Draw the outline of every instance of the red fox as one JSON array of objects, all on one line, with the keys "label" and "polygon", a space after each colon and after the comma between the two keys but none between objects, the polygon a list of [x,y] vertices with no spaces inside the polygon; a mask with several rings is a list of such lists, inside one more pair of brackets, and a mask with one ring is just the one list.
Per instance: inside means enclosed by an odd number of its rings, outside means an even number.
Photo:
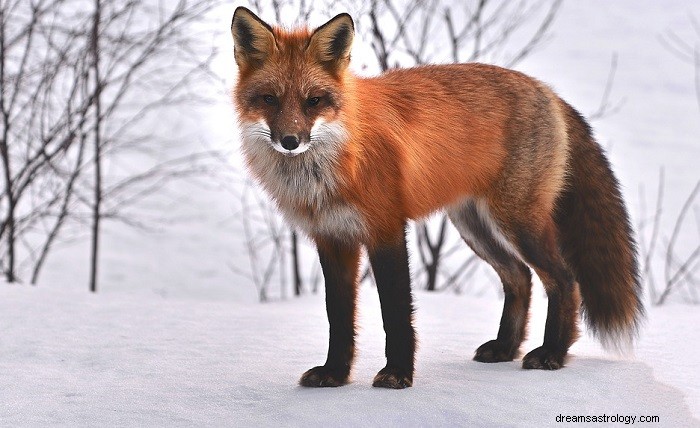
[{"label": "red fox", "polygon": [[607,346],[631,344],[643,313],[635,243],[618,183],[603,152],[583,117],[545,85],[519,72],[477,63],[427,66],[393,70],[372,78],[358,77],[348,70],[355,25],[349,14],[340,14],[315,30],[272,27],[241,6],[233,15],[234,55],[240,73],[233,95],[242,133],[242,150],[249,170],[272,197],[287,220],[315,241],[324,277],[330,333],[327,361],[301,375],[300,385],[312,387],[340,386],[348,382],[354,355],[356,297],[361,246],[366,248],[378,289],[386,339],[386,366],[374,377],[373,386],[399,389],[413,386],[415,338],[406,234],[407,222],[444,209],[466,243],[499,274],[506,300],[497,337],[477,348],[473,359],[482,362],[513,361],[525,336],[531,290],[531,267],[542,281],[549,299],[543,345],[523,356],[522,368],[554,370],[563,366],[569,348],[578,336],[577,324],[579,305],[591,331]]}]

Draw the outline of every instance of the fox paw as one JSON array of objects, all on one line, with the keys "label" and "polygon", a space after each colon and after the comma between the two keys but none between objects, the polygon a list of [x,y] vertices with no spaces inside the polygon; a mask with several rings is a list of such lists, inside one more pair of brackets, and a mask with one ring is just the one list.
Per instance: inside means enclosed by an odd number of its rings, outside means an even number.
[{"label": "fox paw", "polygon": [[512,361],[514,358],[517,350],[511,350],[512,347],[504,343],[497,340],[492,340],[483,344],[477,349],[473,358],[474,361],[489,363]]},{"label": "fox paw", "polygon": [[308,387],[336,387],[344,385],[348,382],[349,374],[349,369],[340,369],[323,366],[317,366],[305,372],[301,377],[299,383],[301,386]]},{"label": "fox paw", "polygon": [[373,384],[374,387],[378,387],[396,389],[403,389],[412,386],[412,373],[400,368],[392,367],[388,366],[379,371],[379,373],[374,377]]},{"label": "fox paw", "polygon": [[564,366],[564,359],[565,355],[560,352],[553,351],[541,346],[526,354],[523,360],[523,369],[557,370]]}]

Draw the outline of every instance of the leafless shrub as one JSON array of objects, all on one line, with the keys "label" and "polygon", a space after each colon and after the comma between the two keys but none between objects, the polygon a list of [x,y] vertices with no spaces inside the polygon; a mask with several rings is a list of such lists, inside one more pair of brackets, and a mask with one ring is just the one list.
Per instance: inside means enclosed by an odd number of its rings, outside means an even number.
[{"label": "leafless shrub", "polygon": [[[311,291],[316,291],[321,280],[320,265],[302,263],[302,254],[306,253],[300,247],[309,245],[298,238],[296,231],[290,229],[272,206],[268,198],[261,194],[251,181],[246,181],[239,199],[241,203],[240,212],[236,213],[243,225],[243,238],[250,268],[242,268],[231,263],[230,267],[237,274],[252,282],[256,287],[260,302],[266,302],[276,297],[286,298],[290,288],[296,297],[303,293],[303,284],[307,283]],[[308,279],[304,283],[302,276]]]},{"label": "leafless shrub", "polygon": [[618,112],[622,107],[624,105],[625,99],[613,101],[611,99],[612,90],[617,70],[618,58],[617,53],[612,53],[611,62],[608,75],[602,96],[599,105],[595,111],[587,115],[587,119],[590,121],[596,121],[610,116]]},{"label": "leafless shrub", "polygon": [[[639,224],[640,245],[643,262],[642,277],[654,305],[663,305],[673,293],[681,295],[687,301],[695,304],[700,303],[697,272],[700,266],[700,210],[695,204],[700,188],[700,179],[685,200],[676,216],[669,235],[662,232],[662,217],[664,206],[665,175],[663,169],[659,173],[655,210],[651,217],[647,217],[644,189],[640,186],[640,196],[642,219]],[[675,56],[694,67],[696,99],[700,108],[700,49],[697,42],[690,42],[674,29],[669,29],[659,37],[660,42]],[[696,234],[690,251],[684,252],[678,248],[678,240],[682,235],[688,243],[688,236],[693,236],[692,232],[682,232],[690,227],[685,223],[692,210],[695,220]],[[691,14],[688,18],[697,40],[700,40],[700,25],[695,17]],[[658,285],[654,266],[662,261],[663,271],[663,282]]]},{"label": "leafless shrub", "polygon": [[[700,209],[694,204],[700,190],[700,181],[698,181],[686,199],[675,218],[670,235],[664,235],[661,231],[661,226],[664,203],[665,173],[661,168],[658,182],[655,209],[651,216],[647,216],[644,187],[640,185],[641,219],[638,226],[640,245],[640,253],[642,262],[641,275],[645,286],[649,291],[652,303],[656,305],[663,305],[674,291],[678,294],[683,293],[686,301],[697,304],[700,300],[697,290],[699,279],[696,274],[700,267],[700,243],[689,252],[682,252],[677,247],[678,239],[684,229],[691,227],[686,224],[686,220],[692,209],[695,216],[696,236],[696,241],[700,241]],[[656,284],[657,277],[654,267],[656,261],[661,261],[663,265],[663,280],[660,286]]]},{"label": "leafless shrub", "polygon": [[678,58],[694,66],[695,72],[695,83],[696,99],[700,108],[700,46],[697,45],[700,40],[700,24],[695,16],[690,13],[689,21],[694,31],[697,40],[693,42],[687,40],[683,37],[674,29],[669,29],[659,37],[659,40],[666,49]]}]

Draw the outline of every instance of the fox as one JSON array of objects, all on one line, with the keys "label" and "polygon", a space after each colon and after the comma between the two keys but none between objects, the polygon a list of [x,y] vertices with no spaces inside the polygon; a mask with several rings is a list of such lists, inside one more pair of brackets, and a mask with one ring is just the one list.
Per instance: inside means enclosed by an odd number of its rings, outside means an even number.
[{"label": "fox", "polygon": [[324,277],[329,336],[326,362],[303,373],[298,383],[305,387],[337,387],[348,383],[355,354],[355,322],[361,252],[365,249],[376,282],[385,334],[385,365],[372,380],[375,387],[401,389],[413,386],[416,339],[407,236],[408,223],[444,211],[467,245],[496,271],[506,296],[497,336],[477,348],[472,359],[486,363],[514,361],[526,336],[533,270],[543,283],[548,302],[543,344],[521,357],[523,369],[557,370],[564,366],[570,346],[579,338],[578,319],[580,315],[605,348],[628,349],[636,337],[644,314],[635,241],[619,184],[605,154],[582,115],[543,83],[520,72],[482,63],[430,65],[394,69],[373,77],[356,76],[349,68],[355,28],[352,16],[343,12],[316,29],[272,27],[244,6],[234,11],[231,27],[238,77],[232,95],[241,134],[241,149],[247,168],[293,227],[304,232],[315,245]]}]

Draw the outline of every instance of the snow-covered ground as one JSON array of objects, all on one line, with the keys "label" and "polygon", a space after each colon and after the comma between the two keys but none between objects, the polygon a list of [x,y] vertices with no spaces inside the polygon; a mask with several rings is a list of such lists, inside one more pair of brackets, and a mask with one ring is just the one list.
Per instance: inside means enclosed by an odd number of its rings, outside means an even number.
[{"label": "snow-covered ground", "polygon": [[[14,286],[0,288],[0,426],[9,426],[443,426],[554,426],[558,415],[583,416],[659,417],[659,425],[673,427],[699,426],[700,398],[700,365],[693,352],[700,337],[692,307],[670,306],[652,310],[635,359],[618,359],[602,354],[597,344],[585,337],[573,347],[569,366],[554,372],[521,370],[519,362],[486,364],[470,361],[474,348],[495,335],[501,304],[493,299],[417,293],[417,328],[420,343],[414,387],[401,391],[371,388],[371,378],[383,365],[383,334],[376,290],[366,286],[361,294],[357,359],[352,384],[339,388],[308,389],[295,385],[301,372],[324,361],[327,339],[325,312],[321,295],[263,305],[249,305],[127,295],[94,295],[60,292],[47,287],[34,289]],[[545,309],[539,297],[533,308],[530,339],[524,349],[536,346],[541,339]]]},{"label": "snow-covered ground", "polygon": [[[418,305],[417,324],[420,340],[415,387],[404,391],[377,390],[370,387],[372,377],[383,365],[383,336],[375,291],[369,287],[363,288],[357,361],[352,385],[337,389],[307,390],[295,386],[300,373],[325,359],[327,331],[322,294],[258,305],[253,284],[230,269],[245,263],[234,195],[221,188],[179,183],[143,211],[172,214],[176,222],[160,224],[158,233],[146,233],[113,223],[106,225],[99,295],[87,295],[87,243],[64,244],[51,255],[38,288],[0,284],[0,426],[141,426],[380,425],[556,425],[556,415],[659,415],[661,426],[698,426],[700,415],[700,308],[676,301],[648,309],[649,317],[633,358],[620,359],[602,352],[596,342],[585,336],[571,349],[574,356],[566,368],[557,372],[522,371],[517,362],[485,366],[471,361],[473,349],[496,334],[501,308],[495,283],[484,296],[416,293]],[[667,232],[680,205],[700,176],[697,165],[700,154],[700,113],[695,96],[693,66],[677,59],[658,42],[659,35],[672,28],[692,44],[698,43],[687,13],[700,17],[700,1],[594,0],[583,2],[565,2],[555,23],[551,40],[517,68],[546,82],[586,115],[598,109],[613,52],[618,54],[618,71],[611,100],[625,100],[620,112],[592,123],[600,140],[608,148],[635,222],[639,220],[638,185],[645,185],[650,206],[659,167],[665,166],[667,183],[664,228]],[[236,151],[233,114],[226,100],[220,105],[181,122],[176,131],[180,137]],[[542,338],[544,306],[541,288],[536,288],[530,338],[524,352],[538,345]],[[692,251],[698,240],[692,228],[678,241],[682,251]],[[231,9],[221,16],[220,25],[228,29]],[[221,49],[231,53],[226,34]]]}]

